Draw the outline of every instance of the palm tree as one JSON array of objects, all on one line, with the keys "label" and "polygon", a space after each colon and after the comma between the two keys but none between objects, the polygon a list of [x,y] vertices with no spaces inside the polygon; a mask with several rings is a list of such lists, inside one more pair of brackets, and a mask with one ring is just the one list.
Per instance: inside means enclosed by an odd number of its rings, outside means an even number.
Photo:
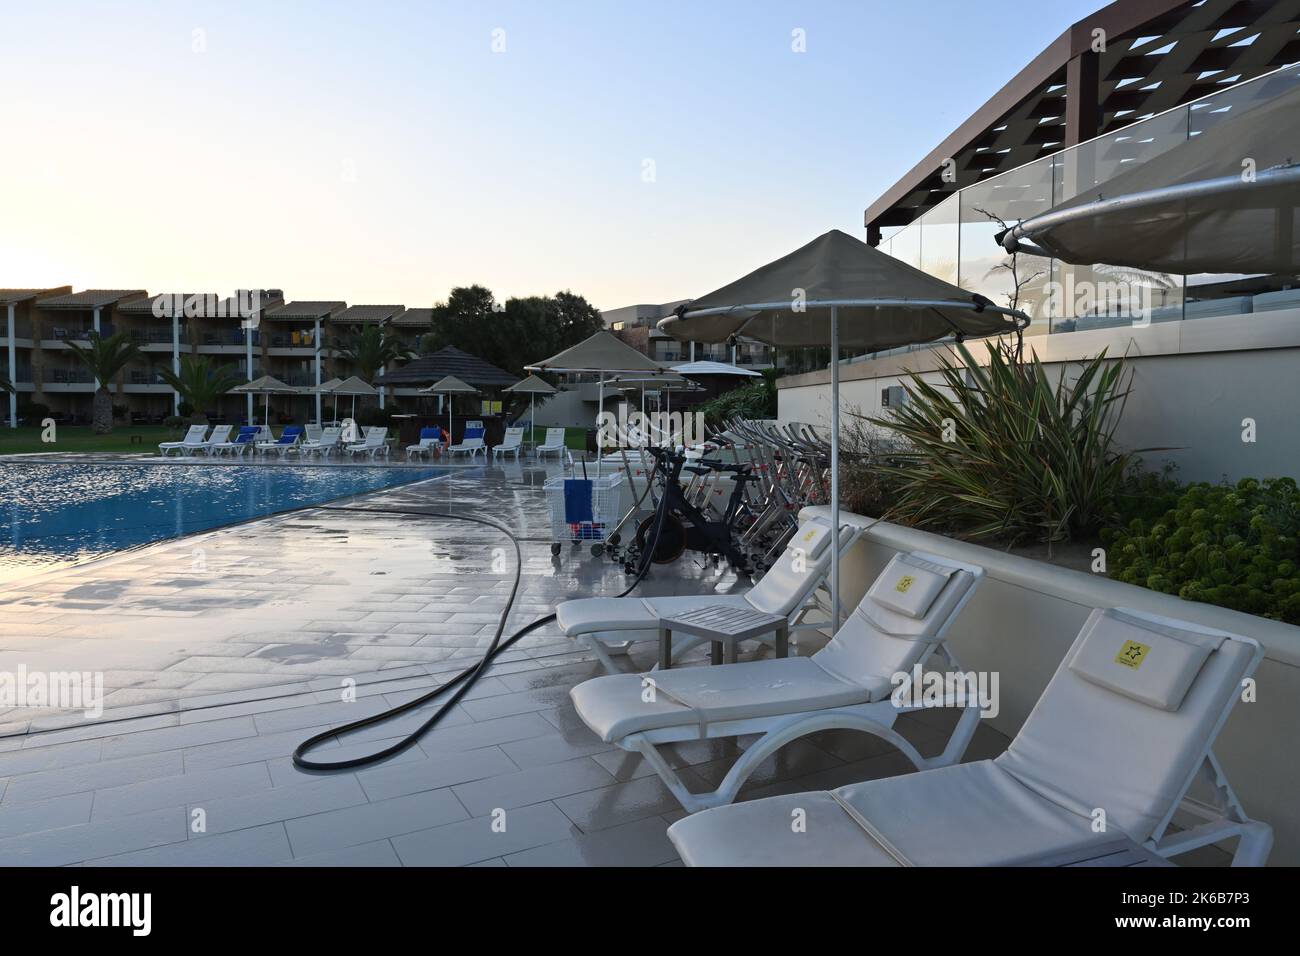
[{"label": "palm tree", "polygon": [[71,341],[67,342],[76,357],[89,371],[98,383],[93,402],[92,426],[95,434],[107,434],[111,432],[113,420],[113,402],[108,385],[129,362],[141,356],[141,352],[124,331],[104,339],[98,332],[90,332],[89,337],[89,347],[81,346]]},{"label": "palm tree", "polygon": [[179,375],[168,369],[158,369],[158,374],[192,409],[193,423],[207,423],[205,411],[213,406],[219,398],[244,380],[233,365],[213,365],[204,357],[185,357],[181,359]]},{"label": "palm tree", "polygon": [[353,328],[347,341],[335,347],[335,351],[354,366],[360,378],[369,383],[383,369],[395,362],[408,360],[416,354],[403,343],[398,336],[382,326],[368,326],[361,330]]}]

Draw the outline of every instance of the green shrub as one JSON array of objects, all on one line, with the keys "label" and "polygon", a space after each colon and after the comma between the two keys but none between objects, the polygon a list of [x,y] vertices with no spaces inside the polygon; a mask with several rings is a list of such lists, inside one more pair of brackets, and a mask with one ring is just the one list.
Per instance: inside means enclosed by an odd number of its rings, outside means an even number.
[{"label": "green shrub", "polygon": [[1134,456],[1116,449],[1112,440],[1129,391],[1123,359],[1107,360],[1105,352],[1077,364],[1077,373],[1067,380],[1065,367],[1053,378],[1035,355],[1027,362],[1019,361],[1011,348],[988,344],[988,365],[980,366],[961,343],[954,352],[939,355],[939,384],[909,372],[906,403],[891,417],[871,421],[894,431],[913,447],[876,468],[898,488],[887,518],[975,538],[996,538],[1011,542],[1026,539],[1049,542],[1093,535],[1114,518],[1115,499]]},{"label": "green shrub", "polygon": [[1107,546],[1109,576],[1189,600],[1213,604],[1300,625],[1300,493],[1293,478],[1263,479],[1243,479],[1235,485],[1192,484],[1178,499],[1175,506],[1156,519],[1133,518],[1126,526],[1102,531],[1102,540]]},{"label": "green shrub", "polygon": [[699,406],[696,410],[704,414],[706,423],[713,428],[721,428],[731,419],[737,416],[749,419],[771,419],[776,417],[777,409],[776,389],[773,382],[766,377],[761,381],[734,388]]},{"label": "green shrub", "polygon": [[38,425],[52,414],[48,404],[20,399],[18,406],[18,415],[27,425]]}]

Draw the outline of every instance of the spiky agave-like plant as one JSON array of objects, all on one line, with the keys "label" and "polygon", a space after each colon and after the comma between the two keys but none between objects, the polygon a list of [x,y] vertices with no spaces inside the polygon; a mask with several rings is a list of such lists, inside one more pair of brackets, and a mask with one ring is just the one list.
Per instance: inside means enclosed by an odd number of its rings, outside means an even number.
[{"label": "spiky agave-like plant", "polygon": [[895,491],[889,517],[911,524],[932,526],[971,537],[1052,542],[1095,533],[1111,517],[1114,500],[1135,452],[1117,450],[1114,437],[1132,384],[1123,359],[1107,359],[1105,351],[1079,365],[1077,375],[1068,377],[1065,367],[1053,378],[1034,353],[1028,362],[1017,362],[1013,347],[990,344],[988,366],[981,366],[962,343],[939,359],[941,384],[930,384],[919,373],[908,373],[908,401],[890,418],[874,418],[873,423],[895,430],[912,448],[874,466]]}]

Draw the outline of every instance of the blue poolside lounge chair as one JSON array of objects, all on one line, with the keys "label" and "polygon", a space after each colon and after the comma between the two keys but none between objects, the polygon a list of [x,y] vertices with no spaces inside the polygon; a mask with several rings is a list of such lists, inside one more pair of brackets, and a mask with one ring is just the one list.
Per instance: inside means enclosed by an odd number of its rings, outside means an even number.
[{"label": "blue poolside lounge chair", "polygon": [[258,442],[256,448],[264,454],[274,451],[282,458],[289,449],[295,447],[302,438],[304,433],[304,426],[291,425],[285,427],[279,439],[273,442]]},{"label": "blue poolside lounge chair", "polygon": [[437,427],[423,427],[417,443],[406,447],[408,460],[417,455],[424,457],[438,448],[441,443],[441,429]]},{"label": "blue poolside lounge chair", "polygon": [[222,455],[227,451],[241,458],[244,452],[253,446],[260,433],[260,426],[241,426],[239,431],[234,440],[210,444],[207,449],[209,456],[216,455]]}]

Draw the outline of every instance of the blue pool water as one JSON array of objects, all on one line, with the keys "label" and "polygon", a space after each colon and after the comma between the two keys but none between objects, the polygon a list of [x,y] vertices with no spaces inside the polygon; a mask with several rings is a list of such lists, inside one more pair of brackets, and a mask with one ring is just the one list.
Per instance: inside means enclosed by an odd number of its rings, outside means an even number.
[{"label": "blue pool water", "polygon": [[259,466],[87,464],[0,464],[0,582],[52,567],[276,512],[434,477],[446,471],[434,468]]}]

